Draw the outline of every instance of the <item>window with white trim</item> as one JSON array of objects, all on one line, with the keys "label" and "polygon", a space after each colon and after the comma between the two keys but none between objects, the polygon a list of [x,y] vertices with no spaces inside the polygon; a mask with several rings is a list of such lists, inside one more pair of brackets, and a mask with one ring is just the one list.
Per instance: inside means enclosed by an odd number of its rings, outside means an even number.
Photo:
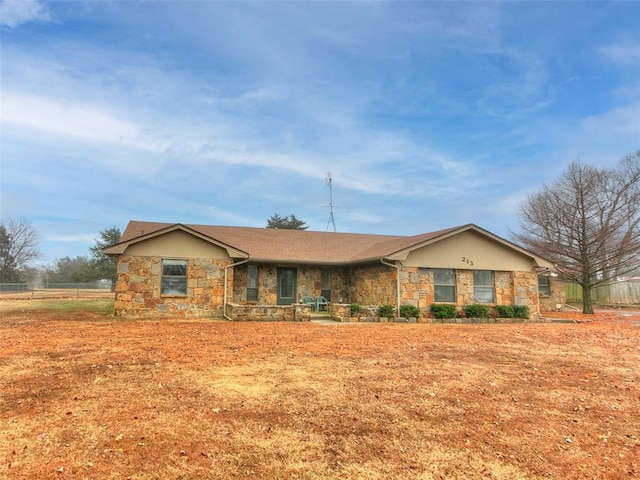
[{"label": "window with white trim", "polygon": [[452,269],[433,269],[434,293],[434,302],[443,302],[456,303],[455,271]]},{"label": "window with white trim", "polygon": [[494,272],[486,270],[476,270],[473,272],[474,286],[474,302],[479,303],[494,303],[495,296],[494,293]]},{"label": "window with white trim", "polygon": [[166,295],[187,295],[187,277],[188,261],[183,259],[162,259],[162,266],[161,289],[161,294]]}]

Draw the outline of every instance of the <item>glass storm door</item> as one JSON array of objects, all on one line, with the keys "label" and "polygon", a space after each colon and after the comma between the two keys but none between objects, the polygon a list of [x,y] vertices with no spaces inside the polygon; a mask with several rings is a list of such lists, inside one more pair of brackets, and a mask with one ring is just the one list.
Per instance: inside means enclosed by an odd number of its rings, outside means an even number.
[{"label": "glass storm door", "polygon": [[277,268],[277,275],[278,288],[277,295],[277,305],[289,305],[296,302],[297,278],[297,268]]}]

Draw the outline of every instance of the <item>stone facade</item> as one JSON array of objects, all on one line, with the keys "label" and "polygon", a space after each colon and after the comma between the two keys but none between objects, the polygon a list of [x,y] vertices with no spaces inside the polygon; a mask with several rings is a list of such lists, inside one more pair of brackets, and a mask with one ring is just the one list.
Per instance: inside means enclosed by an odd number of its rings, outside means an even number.
[{"label": "stone facade", "polygon": [[[322,271],[326,269],[330,270],[331,279],[330,300],[335,302],[349,298],[350,289],[348,285],[350,277],[347,273],[348,269],[344,267],[326,267],[301,265],[297,267],[297,275],[296,282],[298,299],[308,295],[315,297],[322,294]],[[277,265],[263,264],[257,264],[258,270],[258,299],[253,302],[247,302],[247,264],[243,264],[234,268],[235,272],[232,301],[239,304],[248,303],[254,303],[260,305],[275,305],[277,301]]]},{"label": "stone facade", "polygon": [[512,304],[529,306],[531,311],[533,311],[539,307],[538,282],[536,272],[513,272],[513,281],[512,279],[513,291]]},{"label": "stone facade", "polygon": [[283,306],[271,305],[243,304],[227,303],[227,317],[237,321],[309,321],[311,318],[311,306],[304,304],[295,304]]},{"label": "stone facade", "polygon": [[[118,260],[115,294],[115,314],[122,317],[169,316],[195,317],[222,316],[222,306],[224,295],[224,268],[232,262],[224,260],[205,258],[192,258],[188,260],[187,279],[187,295],[163,295],[160,292],[162,267],[162,257],[129,256],[121,255]],[[233,278],[233,271],[229,268],[229,283]]]},{"label": "stone facade", "polygon": [[416,306],[426,313],[428,308],[434,301],[433,273],[431,269],[415,267],[406,267],[402,266],[400,273],[401,284],[403,287],[401,293],[401,304],[407,304]]},{"label": "stone facade", "polygon": [[557,305],[563,306],[566,302],[566,297],[565,286],[564,282],[553,277],[550,281],[551,296],[541,296],[540,300],[541,308],[545,311],[553,311],[560,307]]},{"label": "stone facade", "polygon": [[[188,261],[187,295],[164,295],[160,294],[162,258],[157,256],[146,257],[121,255],[118,259],[115,307],[116,315],[126,317],[164,316],[199,317],[223,317],[224,271],[232,260],[205,258],[192,258]],[[297,267],[297,300],[305,295],[318,296],[322,291],[322,272],[331,269],[331,302],[338,307],[331,312],[343,321],[352,321],[348,307],[353,303],[357,303],[374,313],[381,304],[397,305],[397,275],[400,275],[400,304],[411,304],[420,308],[423,318],[427,318],[431,305],[435,303],[433,269],[400,265],[400,270],[378,262],[355,266],[342,266],[326,267],[301,265]],[[277,265],[258,264],[258,301],[247,303],[247,268],[244,264],[228,269],[228,316],[242,320],[272,319],[292,321],[309,319],[310,310],[294,306],[277,306]],[[528,305],[533,316],[539,311],[541,301],[538,297],[536,272],[517,272],[495,271],[494,275],[495,285],[495,304],[509,304]],[[456,303],[459,307],[474,303],[473,270],[456,270]],[[542,298],[544,310],[553,309],[556,304],[565,302],[563,284],[554,280],[551,284],[552,296]]]},{"label": "stone facade", "polygon": [[[275,305],[277,302],[277,281],[276,266],[270,265],[258,264],[258,300],[252,303],[263,305]],[[242,264],[234,268],[233,292],[232,297],[233,302],[240,304],[248,303],[247,298],[247,264]]]},{"label": "stone facade", "polygon": [[[528,305],[532,314],[536,313],[539,305],[536,272],[515,272],[495,271],[494,275],[495,295],[495,305]],[[433,270],[428,268],[408,267],[403,266],[400,271],[401,285],[401,304],[409,304],[419,307],[424,315],[430,311],[430,307],[435,301],[433,278]],[[473,270],[460,269],[455,271],[456,285],[456,304],[460,307],[474,303],[474,293]],[[552,297],[556,296],[559,292],[554,290]]]},{"label": "stone facade", "polygon": [[382,264],[378,262],[355,267],[349,267],[347,274],[348,281],[347,286],[348,295],[343,298],[351,299],[351,303],[357,303],[361,305],[371,305],[396,304],[397,300],[396,290],[397,286],[396,274],[396,269]]}]

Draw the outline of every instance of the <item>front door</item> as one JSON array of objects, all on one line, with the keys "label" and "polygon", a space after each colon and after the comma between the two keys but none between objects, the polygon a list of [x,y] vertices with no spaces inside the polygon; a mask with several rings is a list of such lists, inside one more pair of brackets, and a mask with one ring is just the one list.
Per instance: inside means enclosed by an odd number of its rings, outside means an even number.
[{"label": "front door", "polygon": [[277,295],[277,305],[290,305],[296,302],[297,286],[297,268],[281,267],[277,269],[277,280],[278,284]]}]

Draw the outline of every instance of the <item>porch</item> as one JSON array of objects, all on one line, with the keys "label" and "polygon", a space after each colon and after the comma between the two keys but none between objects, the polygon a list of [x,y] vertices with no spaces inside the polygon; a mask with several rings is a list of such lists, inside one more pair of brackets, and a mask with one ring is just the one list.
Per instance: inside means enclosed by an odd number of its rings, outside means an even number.
[{"label": "porch", "polygon": [[349,322],[351,315],[350,311],[351,307],[350,304],[327,303],[325,311],[317,312],[313,304],[305,303],[296,303],[289,305],[273,305],[251,304],[243,304],[228,302],[226,306],[225,318],[234,321],[311,321],[311,319],[321,315],[326,318],[332,319],[336,321]]}]

